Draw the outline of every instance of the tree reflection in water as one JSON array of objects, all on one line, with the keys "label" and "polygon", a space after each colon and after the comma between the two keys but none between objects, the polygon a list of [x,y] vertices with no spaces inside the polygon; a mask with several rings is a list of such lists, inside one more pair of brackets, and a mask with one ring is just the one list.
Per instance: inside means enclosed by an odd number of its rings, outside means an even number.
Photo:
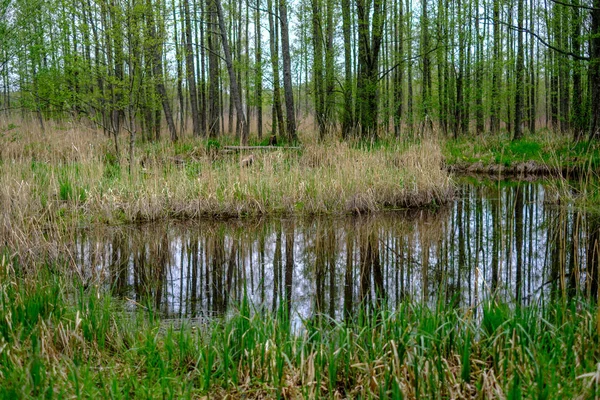
[{"label": "tree reflection in water", "polygon": [[541,297],[553,299],[557,296],[576,295],[596,296],[598,291],[599,239],[600,217],[545,203],[546,188],[540,183],[495,183],[485,185],[462,185],[456,202],[442,209],[383,213],[378,215],[297,219],[202,221],[191,223],[161,223],[83,232],[73,247],[77,263],[87,278],[98,282],[117,297],[129,299],[134,304],[154,306],[166,317],[198,317],[222,315],[246,295],[255,309],[277,311],[281,306],[303,318],[326,314],[333,319],[351,318],[360,306],[377,307],[384,303],[392,307],[407,299],[433,305],[440,302],[456,306],[476,307],[483,299],[493,296],[506,302],[527,304]]}]

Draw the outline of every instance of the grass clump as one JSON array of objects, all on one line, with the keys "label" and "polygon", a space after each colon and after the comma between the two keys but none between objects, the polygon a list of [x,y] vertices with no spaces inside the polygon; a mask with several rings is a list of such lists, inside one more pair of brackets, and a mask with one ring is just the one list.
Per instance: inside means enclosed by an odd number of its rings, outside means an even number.
[{"label": "grass clump", "polygon": [[224,317],[194,325],[184,322],[179,327],[159,320],[148,307],[125,312],[119,302],[95,288],[83,289],[63,272],[55,274],[47,271],[62,269],[58,265],[23,268],[5,252],[0,261],[0,376],[0,398],[42,397],[181,398],[213,397],[248,398],[418,398],[593,398],[599,395],[598,311],[595,302],[577,299],[515,308],[489,301],[476,310],[451,308],[441,304],[434,309],[409,301],[402,302],[396,309],[359,307],[354,312],[355,317],[342,322],[318,315],[297,325],[284,308],[274,313],[257,311],[245,300]]},{"label": "grass clump", "polygon": [[509,135],[484,135],[474,138],[465,137],[454,140],[449,140],[445,143],[443,152],[448,164],[460,169],[466,169],[470,166],[477,164],[483,167],[498,165],[508,168],[513,168],[523,163],[534,163],[539,166],[536,170],[547,173],[551,172],[574,171],[582,173],[595,170],[600,166],[600,149],[597,143],[587,141],[574,143],[570,137],[547,131],[525,136],[518,140],[513,140]]}]

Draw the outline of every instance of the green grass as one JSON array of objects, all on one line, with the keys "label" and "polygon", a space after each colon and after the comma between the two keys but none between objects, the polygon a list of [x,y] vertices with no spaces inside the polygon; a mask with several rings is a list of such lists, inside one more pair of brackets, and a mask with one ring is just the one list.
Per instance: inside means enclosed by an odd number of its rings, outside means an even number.
[{"label": "green grass", "polygon": [[484,303],[476,310],[451,308],[442,303],[433,309],[411,302],[402,303],[397,310],[362,308],[353,321],[337,322],[322,316],[303,321],[300,328],[293,328],[284,309],[274,313],[259,313],[244,300],[230,316],[195,327],[185,324],[176,328],[159,320],[151,309],[140,308],[136,313],[124,312],[120,302],[92,288],[85,290],[59,265],[20,266],[15,258],[4,252],[0,261],[0,398],[201,398],[205,396],[220,398],[227,394],[232,398],[461,398],[593,398],[599,395],[598,311],[594,302],[578,299],[518,308],[495,302]]},{"label": "green grass", "polygon": [[461,138],[457,140],[448,140],[445,145],[443,151],[447,161],[451,165],[456,165],[481,163],[486,166],[493,164],[497,164],[510,167],[518,163],[532,161],[556,169],[578,169],[582,171],[594,170],[600,167],[600,146],[596,143],[580,142],[574,144],[570,138],[549,134],[528,135],[516,142],[505,136],[484,136],[477,138]]}]

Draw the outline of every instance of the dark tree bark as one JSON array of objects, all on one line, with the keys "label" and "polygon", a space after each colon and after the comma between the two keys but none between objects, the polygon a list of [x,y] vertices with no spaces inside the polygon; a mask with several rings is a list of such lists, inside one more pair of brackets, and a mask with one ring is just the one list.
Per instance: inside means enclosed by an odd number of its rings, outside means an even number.
[{"label": "dark tree bark", "polygon": [[193,136],[200,136],[200,126],[198,104],[195,72],[194,63],[194,56],[192,38],[192,28],[190,12],[189,0],[183,0],[184,7],[185,29],[186,63],[186,74],[190,99],[193,129]]},{"label": "dark tree bark", "polygon": [[394,82],[393,86],[394,106],[395,110],[394,115],[394,133],[396,138],[399,138],[401,133],[402,116],[403,110],[403,84],[404,64],[403,60],[404,24],[403,7],[402,0],[400,0],[395,2],[395,34],[394,57],[396,63],[396,67],[394,71]]},{"label": "dark tree bark", "polygon": [[268,14],[270,34],[270,42],[271,60],[273,72],[273,134],[276,138],[277,133],[284,136],[284,131],[283,112],[281,102],[279,64],[279,57],[278,34],[277,24],[275,24],[273,14],[276,13],[272,0],[267,0],[268,6]]},{"label": "dark tree bark", "polygon": [[210,137],[215,138],[219,136],[220,130],[220,101],[219,78],[218,38],[216,5],[215,0],[207,0],[208,24],[207,44],[208,46],[208,76],[209,84],[208,95],[209,99],[208,112],[208,129]]},{"label": "dark tree bark", "polygon": [[501,43],[500,34],[500,0],[494,0],[493,5],[493,58],[492,62],[493,66],[492,77],[492,92],[491,97],[493,100],[491,103],[491,115],[490,124],[491,132],[495,134],[499,132],[500,124],[499,114],[500,110],[499,103],[500,66]]},{"label": "dark tree bark", "polygon": [[291,59],[289,43],[289,38],[286,0],[279,0],[279,6],[281,30],[281,36],[284,85],[284,92],[286,107],[287,132],[288,138],[291,143],[296,143],[298,140],[296,129],[296,124],[293,92],[291,72]]},{"label": "dark tree bark", "polygon": [[[571,126],[573,130],[574,140],[578,141],[582,139],[585,131],[585,118],[583,106],[582,75],[582,68],[580,60],[573,60],[573,87],[571,109],[572,109],[571,122]],[[572,52],[577,55],[580,55],[581,49],[581,32],[580,11],[578,7],[579,0],[574,0],[575,7],[572,8]]]},{"label": "dark tree bark", "polygon": [[353,93],[352,59],[351,48],[352,50],[351,35],[351,22],[350,13],[351,9],[350,0],[341,0],[342,4],[342,28],[344,43],[344,66],[345,78],[343,90],[344,98],[344,106],[342,120],[342,137],[347,138],[351,135],[354,129],[354,109],[352,91]]},{"label": "dark tree bark", "polygon": [[154,18],[154,8],[150,0],[146,0],[146,9],[149,34],[150,34],[150,51],[152,58],[153,69],[152,68],[156,89],[159,95],[167,123],[171,139],[174,143],[178,138],[164,82],[163,74],[162,55],[160,39],[157,34],[157,30]]},{"label": "dark tree bark", "polygon": [[358,117],[362,139],[377,140],[378,106],[377,96],[378,92],[378,76],[379,56],[381,49],[384,21],[383,0],[356,0],[358,31],[358,67],[357,100]]},{"label": "dark tree bark", "polygon": [[518,28],[518,35],[516,69],[516,80],[515,103],[515,113],[514,132],[513,139],[517,140],[521,139],[523,135],[522,128],[522,121],[524,102],[523,100],[524,96],[524,47],[523,36],[524,0],[518,0],[518,14],[517,18]]},{"label": "dark tree bark", "polygon": [[256,0],[255,21],[254,20],[255,28],[255,40],[256,44],[255,57],[255,87],[256,99],[257,121],[257,135],[259,140],[262,140],[263,122],[263,110],[262,105],[263,101],[262,92],[263,66],[262,68],[262,46],[260,20],[260,16],[261,0]]},{"label": "dark tree bark", "polygon": [[593,5],[594,8],[591,12],[592,15],[590,47],[589,85],[591,89],[591,104],[592,106],[589,133],[589,139],[600,139],[600,0],[594,0]]},{"label": "dark tree bark", "polygon": [[311,0],[312,14],[312,32],[313,54],[313,59],[312,78],[314,86],[314,92],[315,114],[319,132],[319,137],[322,141],[325,135],[325,126],[326,122],[325,107],[324,75],[323,56],[323,36],[321,15],[322,13],[321,0]]},{"label": "dark tree bark", "polygon": [[249,131],[248,122],[244,112],[237,78],[234,70],[229,43],[223,12],[220,0],[215,0],[216,5],[220,31],[225,60],[230,80],[231,99],[234,103],[237,115],[241,125],[241,141],[242,145],[247,145],[248,141]]}]

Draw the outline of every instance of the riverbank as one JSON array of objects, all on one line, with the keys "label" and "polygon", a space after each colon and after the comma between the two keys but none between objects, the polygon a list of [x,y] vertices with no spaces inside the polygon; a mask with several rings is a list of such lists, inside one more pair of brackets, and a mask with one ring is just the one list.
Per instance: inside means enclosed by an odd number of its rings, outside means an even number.
[{"label": "riverbank", "polygon": [[59,265],[23,268],[5,252],[0,259],[0,362],[0,398],[46,397],[155,398],[294,398],[445,398],[593,398],[599,394],[598,312],[594,304],[585,300],[560,301],[515,309],[499,303],[487,302],[476,309],[457,309],[441,303],[434,310],[406,299],[394,311],[382,305],[380,309],[358,308],[353,319],[339,322],[324,317],[303,321],[301,327],[290,327],[286,309],[273,313],[256,311],[243,301],[230,316],[209,320],[184,321],[174,325],[159,318],[152,311],[151,302],[136,305],[136,311],[124,311],[124,306],[95,287],[84,288]]}]

